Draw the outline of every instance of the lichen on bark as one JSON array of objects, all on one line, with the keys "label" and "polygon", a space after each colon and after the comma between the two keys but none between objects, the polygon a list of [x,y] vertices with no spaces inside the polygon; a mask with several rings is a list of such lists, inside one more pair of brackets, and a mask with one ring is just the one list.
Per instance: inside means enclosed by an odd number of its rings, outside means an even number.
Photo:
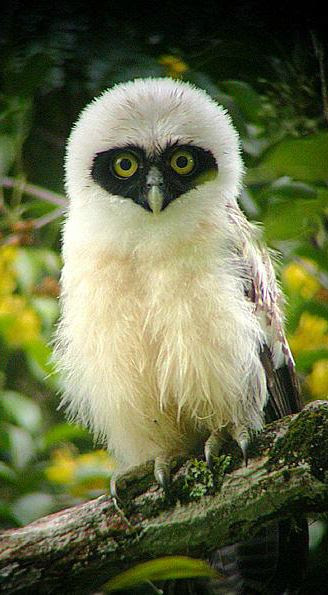
[{"label": "lichen on bark", "polygon": [[290,424],[286,433],[280,438],[278,438],[272,449],[266,466],[269,472],[274,468],[278,469],[287,465],[292,466],[299,465],[303,462],[309,465],[312,473],[316,478],[322,481],[328,481],[328,404],[323,403],[320,408],[320,412],[316,407],[309,407],[302,411]]}]

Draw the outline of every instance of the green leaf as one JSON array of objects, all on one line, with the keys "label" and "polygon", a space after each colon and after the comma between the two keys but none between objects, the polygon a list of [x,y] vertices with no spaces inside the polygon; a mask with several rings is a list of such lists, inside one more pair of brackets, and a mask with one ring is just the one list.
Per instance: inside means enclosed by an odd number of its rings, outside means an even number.
[{"label": "green leaf", "polygon": [[2,527],[6,527],[10,528],[19,526],[19,522],[18,520],[14,515],[12,511],[10,506],[5,502],[2,500],[0,500],[0,523]]},{"label": "green leaf", "polygon": [[14,139],[10,135],[1,134],[0,139],[0,178],[6,175],[14,161],[15,157],[16,149],[16,144]]},{"label": "green leaf", "polygon": [[173,557],[167,556],[139,564],[116,576],[106,583],[105,590],[108,592],[130,588],[148,581],[158,581],[176,578],[205,577],[219,578],[218,573],[205,561],[182,556],[175,556]]},{"label": "green leaf", "polygon": [[5,462],[0,461],[0,480],[1,482],[5,482],[11,484],[15,484],[17,481],[17,473],[10,467],[4,463]]},{"label": "green leaf", "polygon": [[59,274],[60,266],[60,256],[53,251],[43,248],[28,248],[20,248],[15,261],[15,270],[20,289],[24,292],[30,293],[35,285],[40,282],[44,274],[57,275]]},{"label": "green leaf", "polygon": [[307,184],[303,182],[296,182],[284,177],[274,181],[261,195],[261,199],[265,198],[267,199],[273,196],[291,200],[304,199],[314,199],[318,197],[318,189],[311,185]]},{"label": "green leaf", "polygon": [[47,431],[43,437],[44,448],[49,448],[59,444],[63,442],[78,441],[85,441],[92,442],[91,434],[84,428],[78,425],[65,423],[61,423],[54,426]]},{"label": "green leaf", "polygon": [[110,474],[109,470],[100,464],[98,465],[96,461],[88,465],[84,465],[77,468],[74,473],[74,483],[87,486],[98,480],[102,480],[109,481]]},{"label": "green leaf", "polygon": [[34,254],[34,250],[26,248],[21,248],[18,253],[15,262],[15,271],[17,276],[17,280],[22,291],[29,293],[37,282],[39,278],[40,273],[40,269],[39,264]]},{"label": "green leaf", "polygon": [[0,453],[3,454],[4,452],[7,459],[7,453],[9,453],[10,449],[10,434],[9,436],[10,426],[6,423],[0,423]]},{"label": "green leaf", "polygon": [[31,299],[31,304],[41,319],[42,320],[43,328],[44,332],[49,340],[51,337],[53,332],[54,326],[59,314],[59,304],[57,299],[49,297],[38,296]]},{"label": "green leaf", "polygon": [[313,365],[315,363],[319,360],[324,359],[328,359],[328,348],[322,348],[324,349],[310,350],[305,350],[300,352],[295,358],[296,368],[300,371],[305,373],[309,372]]},{"label": "green leaf", "polygon": [[324,538],[327,530],[327,526],[326,522],[320,520],[316,520],[309,523],[309,548],[311,553],[318,547]]},{"label": "green leaf", "polygon": [[301,235],[305,235],[313,231],[315,223],[318,223],[318,217],[323,211],[327,204],[325,196],[321,196],[317,199],[310,199],[312,200],[300,199],[294,202],[288,201],[279,202],[270,205],[267,213],[263,221],[265,232],[267,242],[287,240],[300,237]]},{"label": "green leaf", "polygon": [[220,88],[233,98],[242,112],[246,120],[251,122],[255,122],[259,121],[263,103],[261,96],[246,82],[235,80],[229,80],[227,81],[220,82]]},{"label": "green leaf", "polygon": [[324,269],[322,270],[328,271],[328,260],[326,250],[321,249],[315,246],[308,244],[309,243],[304,243],[295,250],[295,254],[299,256],[307,258],[313,260],[318,265],[319,269]]},{"label": "green leaf", "polygon": [[11,461],[14,467],[20,469],[24,468],[31,460],[35,453],[35,446],[32,438],[30,434],[24,429],[17,426],[12,425],[8,425],[9,445],[9,452]]},{"label": "green leaf", "polygon": [[328,306],[322,302],[315,299],[306,300],[300,296],[296,294],[292,294],[287,302],[287,331],[289,335],[295,332],[298,326],[301,315],[305,312],[309,312],[312,315],[328,319]]},{"label": "green leaf", "polygon": [[22,427],[32,433],[40,429],[42,420],[41,410],[38,404],[31,399],[17,392],[8,390],[0,393],[0,407],[9,421]]},{"label": "green leaf", "polygon": [[49,494],[41,492],[33,492],[25,495],[15,501],[12,506],[12,511],[18,521],[23,525],[31,522],[54,511],[55,505],[55,501],[53,496]]},{"label": "green leaf", "polygon": [[328,133],[322,132],[305,138],[287,138],[268,150],[257,168],[249,169],[246,180],[248,184],[268,182],[283,176],[288,176],[297,180],[308,182],[326,182],[328,179]]},{"label": "green leaf", "polygon": [[27,344],[25,348],[25,353],[28,365],[33,375],[40,381],[46,384],[51,388],[58,391],[58,378],[55,372],[53,364],[51,362],[51,356],[52,352],[49,346],[41,339],[35,339]]}]

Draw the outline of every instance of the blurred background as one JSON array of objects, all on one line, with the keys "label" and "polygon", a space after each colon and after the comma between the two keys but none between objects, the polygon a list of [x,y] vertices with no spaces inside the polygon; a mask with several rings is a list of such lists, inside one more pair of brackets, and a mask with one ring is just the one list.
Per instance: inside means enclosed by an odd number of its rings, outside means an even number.
[{"label": "blurred background", "polygon": [[[63,411],[58,408],[62,384],[50,364],[52,334],[59,314],[60,232],[66,202],[63,185],[63,166],[66,138],[81,109],[96,95],[115,83],[144,76],[168,76],[188,80],[203,88],[228,109],[241,137],[246,170],[245,187],[241,196],[241,206],[249,218],[262,223],[266,243],[280,253],[279,277],[287,298],[286,313],[288,337],[293,352],[306,401],[328,398],[328,140],[327,42],[319,20],[298,13],[286,14],[278,7],[274,16],[261,10],[255,2],[237,3],[228,10],[208,1],[197,14],[187,6],[167,1],[164,14],[152,7],[132,5],[74,8],[59,2],[55,8],[14,1],[2,11],[0,47],[1,88],[0,93],[0,512],[1,527],[23,526],[41,516],[108,491],[108,478],[116,463],[83,428],[66,423]],[[327,577],[327,527],[324,515],[311,521],[311,564],[306,592],[317,592]]]}]

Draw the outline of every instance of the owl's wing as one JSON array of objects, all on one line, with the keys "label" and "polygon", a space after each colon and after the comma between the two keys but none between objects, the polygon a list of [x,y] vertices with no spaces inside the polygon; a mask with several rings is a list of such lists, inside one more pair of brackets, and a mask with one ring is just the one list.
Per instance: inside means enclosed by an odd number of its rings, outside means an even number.
[{"label": "owl's wing", "polygon": [[265,421],[270,422],[302,409],[299,386],[295,370],[294,362],[284,331],[281,307],[283,302],[282,294],[278,286],[269,251],[260,244],[257,239],[258,233],[256,227],[249,223],[239,209],[231,209],[230,214],[233,224],[238,225],[240,233],[239,256],[241,260],[242,271],[245,271],[245,295],[254,305],[254,311],[259,320],[264,332],[265,342],[261,347],[260,358],[266,375],[268,394],[268,399],[265,409]]},{"label": "owl's wing", "polygon": [[267,422],[283,417],[288,414],[295,413],[301,410],[300,391],[293,358],[284,332],[280,304],[282,297],[277,284],[271,260],[269,254],[264,248],[258,251],[258,257],[253,263],[251,271],[251,285],[250,298],[254,304],[256,313],[260,318],[261,324],[265,332],[266,342],[262,347],[260,354],[261,361],[266,374],[268,394],[268,400],[265,410],[265,417]]}]

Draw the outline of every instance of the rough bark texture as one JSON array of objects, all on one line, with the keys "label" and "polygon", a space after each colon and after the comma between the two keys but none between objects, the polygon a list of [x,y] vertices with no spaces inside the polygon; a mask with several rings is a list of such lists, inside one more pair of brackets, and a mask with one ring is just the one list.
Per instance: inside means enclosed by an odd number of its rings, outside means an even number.
[{"label": "rough bark texture", "polygon": [[248,536],[269,520],[328,510],[328,401],[317,401],[296,415],[287,417],[267,426],[263,432],[255,438],[251,446],[248,467],[243,465],[238,448],[232,443],[226,443],[226,451],[217,461],[213,476],[201,458],[187,461],[174,462],[172,473],[172,492],[168,500],[154,482],[151,463],[132,470],[118,480],[118,491],[121,496],[119,508],[108,495],[43,518],[23,528],[4,531],[0,536],[0,591],[10,593],[22,591],[26,593],[80,593],[93,591],[107,579],[139,562],[165,555],[185,554],[202,558],[216,547]]}]

